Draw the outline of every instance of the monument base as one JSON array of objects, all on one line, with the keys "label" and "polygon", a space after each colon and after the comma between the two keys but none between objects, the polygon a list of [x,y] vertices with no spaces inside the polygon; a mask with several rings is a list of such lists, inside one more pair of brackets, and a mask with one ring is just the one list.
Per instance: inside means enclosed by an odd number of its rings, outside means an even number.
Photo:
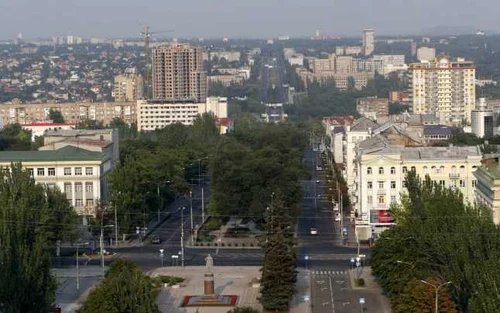
[{"label": "monument base", "polygon": [[214,295],[215,291],[214,284],[214,275],[212,272],[208,272],[204,274],[204,295],[211,296],[209,295]]},{"label": "monument base", "polygon": [[181,307],[228,307],[235,306],[239,297],[235,295],[214,295],[212,296],[185,296],[181,304]]}]

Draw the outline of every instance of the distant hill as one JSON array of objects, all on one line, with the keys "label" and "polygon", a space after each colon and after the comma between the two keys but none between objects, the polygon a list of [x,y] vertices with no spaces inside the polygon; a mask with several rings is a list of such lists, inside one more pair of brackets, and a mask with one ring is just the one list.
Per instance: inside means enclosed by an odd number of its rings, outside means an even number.
[{"label": "distant hill", "polygon": [[478,29],[474,27],[470,26],[448,26],[443,25],[439,26],[436,26],[422,29],[420,32],[420,35],[427,36],[439,36],[460,35],[474,34],[476,33]]}]

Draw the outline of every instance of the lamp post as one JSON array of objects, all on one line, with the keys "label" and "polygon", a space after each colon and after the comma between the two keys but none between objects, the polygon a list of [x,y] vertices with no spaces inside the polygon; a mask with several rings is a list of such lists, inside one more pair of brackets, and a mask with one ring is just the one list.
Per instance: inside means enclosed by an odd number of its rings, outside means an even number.
[{"label": "lamp post", "polygon": [[181,250],[179,253],[181,256],[181,260],[182,268],[184,268],[184,213],[185,207],[182,207],[181,210]]},{"label": "lamp post", "polygon": [[350,261],[351,270],[354,269],[355,261],[355,259],[353,258],[351,258]]},{"label": "lamp post", "polygon": [[365,303],[365,298],[360,298],[359,301],[360,305],[360,309],[361,313],[362,313],[364,309],[363,308],[363,307]]},{"label": "lamp post", "polygon": [[305,268],[307,271],[308,267],[308,264],[309,256],[307,255],[304,257],[305,261]]},{"label": "lamp post", "polygon": [[193,212],[193,193],[194,192],[190,191],[190,228],[191,240],[191,244],[194,244],[194,229]]},{"label": "lamp post", "polygon": [[452,281],[449,281],[444,283],[437,286],[428,282],[424,280],[420,280],[420,282],[421,282],[428,285],[433,287],[434,289],[435,287],[435,313],[438,313],[438,308],[439,310],[438,303],[438,293],[439,289],[443,287],[452,283]]},{"label": "lamp post", "polygon": [[161,265],[163,268],[164,264],[164,249],[159,249],[161,261]]},{"label": "lamp post", "polygon": [[82,245],[86,245],[89,243],[87,242],[77,242],[76,245],[76,288],[78,291],[80,287],[79,280],[79,246]]}]

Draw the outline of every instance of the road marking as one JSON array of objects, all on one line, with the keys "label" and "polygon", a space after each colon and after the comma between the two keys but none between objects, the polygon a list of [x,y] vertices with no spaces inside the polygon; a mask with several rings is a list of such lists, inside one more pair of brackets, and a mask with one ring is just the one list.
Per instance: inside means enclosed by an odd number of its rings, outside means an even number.
[{"label": "road marking", "polygon": [[332,308],[332,312],[335,313],[334,299],[333,292],[332,280],[333,279],[329,278],[329,282],[331,295]]}]

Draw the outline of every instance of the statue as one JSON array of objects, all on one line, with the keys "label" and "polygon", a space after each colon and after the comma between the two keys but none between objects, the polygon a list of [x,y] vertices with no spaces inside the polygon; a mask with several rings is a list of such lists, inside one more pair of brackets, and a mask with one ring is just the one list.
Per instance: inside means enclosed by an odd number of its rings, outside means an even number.
[{"label": "statue", "polygon": [[213,259],[209,253],[208,255],[205,259],[206,265],[207,270],[211,270],[214,265]]}]

